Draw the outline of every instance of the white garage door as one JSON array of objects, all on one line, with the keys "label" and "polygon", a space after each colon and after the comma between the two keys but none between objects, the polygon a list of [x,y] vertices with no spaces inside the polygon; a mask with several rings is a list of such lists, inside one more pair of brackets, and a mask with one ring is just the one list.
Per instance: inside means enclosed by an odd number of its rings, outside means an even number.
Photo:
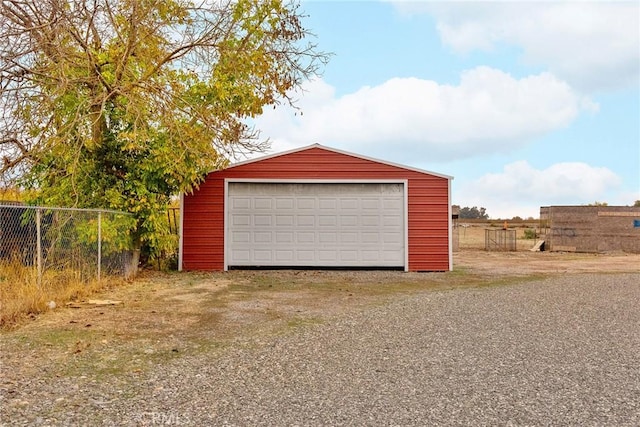
[{"label": "white garage door", "polygon": [[243,266],[262,266],[363,267],[405,267],[405,220],[404,183],[274,183],[230,182],[228,185],[226,263],[228,267]]}]

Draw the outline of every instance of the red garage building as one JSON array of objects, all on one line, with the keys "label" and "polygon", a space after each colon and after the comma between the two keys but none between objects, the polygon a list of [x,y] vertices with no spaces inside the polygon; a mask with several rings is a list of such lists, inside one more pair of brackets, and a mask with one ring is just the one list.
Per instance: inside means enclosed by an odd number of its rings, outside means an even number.
[{"label": "red garage building", "polygon": [[451,220],[451,177],[369,158],[315,144],[311,146],[236,164],[223,170],[210,173],[198,189],[182,197],[179,266],[185,270],[227,270],[233,268],[391,268],[409,271],[447,271],[452,269]]}]

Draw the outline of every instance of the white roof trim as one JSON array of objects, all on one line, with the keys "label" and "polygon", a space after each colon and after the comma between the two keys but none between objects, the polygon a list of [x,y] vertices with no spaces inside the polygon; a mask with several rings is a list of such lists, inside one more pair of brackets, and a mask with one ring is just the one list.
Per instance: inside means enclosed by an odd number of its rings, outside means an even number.
[{"label": "white roof trim", "polygon": [[329,147],[317,143],[311,145],[293,149],[256,158],[247,160],[232,164],[224,169],[228,169],[265,160],[298,152],[305,151],[312,148],[319,148],[340,154],[378,163],[407,170],[452,180],[453,176],[443,174],[412,167],[361,155],[350,152]]}]

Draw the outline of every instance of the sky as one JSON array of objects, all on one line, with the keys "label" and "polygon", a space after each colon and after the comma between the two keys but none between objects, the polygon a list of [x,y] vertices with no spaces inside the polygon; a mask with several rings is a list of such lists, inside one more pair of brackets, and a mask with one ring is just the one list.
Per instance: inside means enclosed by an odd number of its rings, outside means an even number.
[{"label": "sky", "polygon": [[271,154],[317,143],[358,154],[454,177],[452,184],[452,204],[485,207],[490,218],[538,217],[541,205],[580,205],[599,202],[611,205],[631,205],[640,198],[640,2],[630,2],[540,2],[313,1],[301,2],[305,27],[315,34],[319,49],[334,54],[321,76],[305,83],[297,95],[299,112],[287,107],[266,110],[256,121],[256,127],[271,140]]}]

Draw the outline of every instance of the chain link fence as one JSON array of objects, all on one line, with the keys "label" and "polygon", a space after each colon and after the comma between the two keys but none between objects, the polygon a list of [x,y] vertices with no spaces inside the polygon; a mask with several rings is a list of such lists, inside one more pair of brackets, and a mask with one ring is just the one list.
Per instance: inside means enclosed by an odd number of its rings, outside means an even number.
[{"label": "chain link fence", "polygon": [[490,251],[516,251],[516,229],[485,229],[485,250]]},{"label": "chain link fence", "polygon": [[59,273],[80,281],[98,280],[106,276],[126,276],[131,262],[131,253],[126,230],[130,227],[131,216],[120,212],[101,210],[25,206],[17,203],[2,203],[0,207],[0,276],[6,277],[2,270],[13,269],[21,269],[34,272],[38,285]]}]

